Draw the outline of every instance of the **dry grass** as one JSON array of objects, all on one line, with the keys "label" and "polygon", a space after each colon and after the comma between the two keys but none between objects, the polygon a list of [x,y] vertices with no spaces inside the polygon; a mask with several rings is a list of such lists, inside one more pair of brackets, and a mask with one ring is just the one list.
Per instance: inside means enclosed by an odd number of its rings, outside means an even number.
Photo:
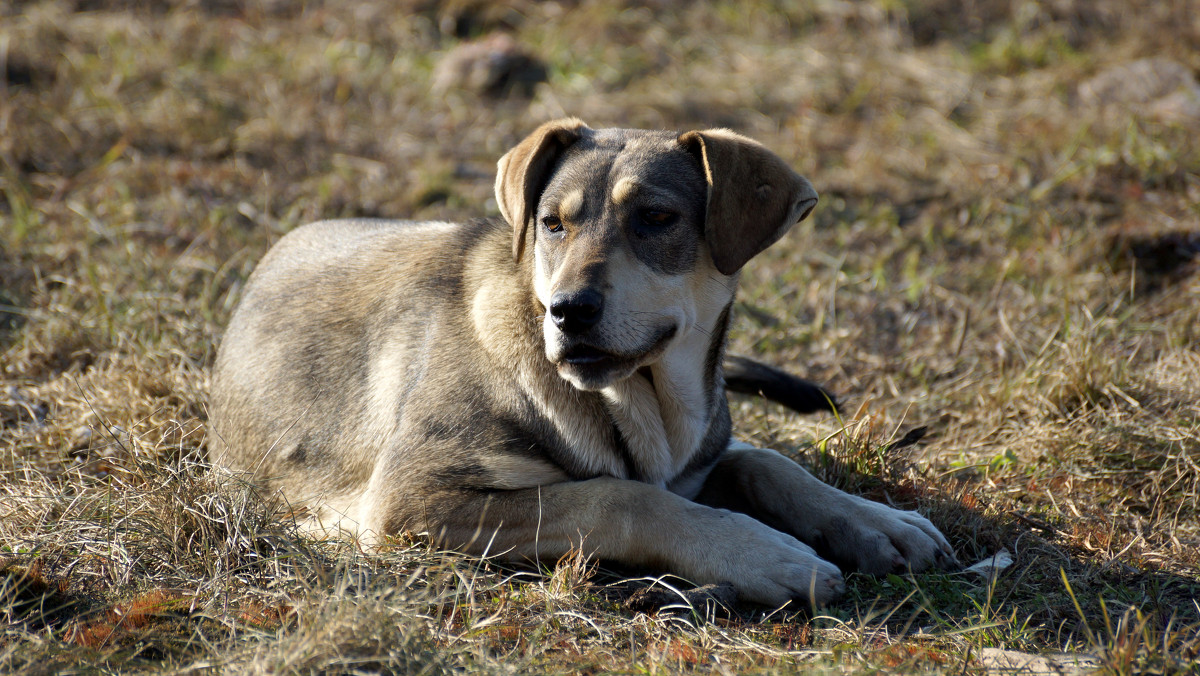
[{"label": "dry grass", "polygon": [[[1141,0],[717,3],[485,2],[322,2],[0,2],[0,611],[2,671],[589,672],[986,671],[985,649],[1090,653],[1106,673],[1189,672],[1200,662],[1200,138],[1200,106],[1185,82],[1200,72],[1200,20],[1189,2]],[[749,398],[732,402],[741,435],[800,457],[833,484],[926,511],[970,563],[1007,548],[1015,563],[992,580],[968,574],[851,579],[848,599],[829,609],[645,609],[629,599],[654,581],[569,558],[550,571],[510,569],[400,541],[376,554],[297,535],[286,505],[204,465],[206,370],[243,280],[272,241],[302,221],[339,215],[462,219],[490,212],[493,161],[539,120],[576,113],[598,126],[732,127],[762,140],[812,178],[824,197],[815,217],[747,269],[732,346],[824,381],[848,401],[845,420],[801,419]],[[500,31],[544,62],[548,80],[524,95],[492,98],[436,80],[437,66],[459,42]],[[1159,92],[1147,77],[1111,77],[1111,70],[1148,56],[1172,60],[1185,81]],[[917,444],[893,443],[918,426],[929,430]]]}]

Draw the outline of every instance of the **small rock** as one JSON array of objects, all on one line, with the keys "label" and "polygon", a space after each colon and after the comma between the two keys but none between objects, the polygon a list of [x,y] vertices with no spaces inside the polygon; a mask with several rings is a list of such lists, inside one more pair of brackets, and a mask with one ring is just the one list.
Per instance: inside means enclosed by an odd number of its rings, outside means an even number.
[{"label": "small rock", "polygon": [[1092,672],[1099,667],[1099,660],[1091,655],[1068,653],[1055,653],[1033,654],[994,648],[985,648],[980,652],[979,661],[989,674],[1014,674],[1044,676],[1073,676]]},{"label": "small rock", "polygon": [[1104,70],[1080,84],[1078,88],[1079,102],[1088,107],[1105,108],[1115,107],[1124,111],[1177,120],[1200,119],[1200,85],[1188,67],[1172,60],[1163,58],[1149,58],[1118,65]]},{"label": "small rock", "polygon": [[526,97],[531,97],[537,84],[547,79],[547,70],[541,61],[519,47],[513,38],[505,34],[495,34],[477,41],[461,44],[448,52],[435,68],[433,76],[433,91],[439,95],[455,88],[466,90],[487,97],[498,98],[511,94]]},{"label": "small rock", "polygon": [[1153,102],[1148,108],[1148,112],[1154,117],[1165,121],[1182,122],[1200,120],[1200,88],[1179,90]]}]

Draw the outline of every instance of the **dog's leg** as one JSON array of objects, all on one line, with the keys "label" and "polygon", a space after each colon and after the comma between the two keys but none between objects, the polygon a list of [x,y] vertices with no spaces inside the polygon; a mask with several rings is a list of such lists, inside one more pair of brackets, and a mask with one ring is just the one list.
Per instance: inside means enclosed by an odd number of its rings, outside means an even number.
[{"label": "dog's leg", "polygon": [[906,570],[921,571],[931,567],[952,568],[958,565],[952,549],[945,538],[929,520],[914,511],[903,511],[843,492],[820,481],[796,463],[773,450],[756,448],[735,442],[712,470],[696,501],[745,513],[812,546],[821,554],[845,568],[873,574],[882,574]]},{"label": "dog's leg", "polygon": [[734,392],[761,396],[800,413],[809,413],[821,411],[839,412],[839,405],[834,396],[822,387],[776,368],[748,358],[734,355],[726,355],[723,365],[726,389]]},{"label": "dog's leg", "polygon": [[778,607],[792,599],[823,604],[837,597],[844,589],[839,568],[817,556],[810,547],[743,514],[698,504],[647,483],[610,478],[598,478],[584,481],[556,483],[535,488],[475,495],[441,494],[428,501],[438,510],[411,520],[426,519],[427,529],[440,544],[473,553],[496,555],[509,560],[531,559],[554,560],[575,549],[603,559],[674,572],[694,583],[732,582],[741,599]]}]

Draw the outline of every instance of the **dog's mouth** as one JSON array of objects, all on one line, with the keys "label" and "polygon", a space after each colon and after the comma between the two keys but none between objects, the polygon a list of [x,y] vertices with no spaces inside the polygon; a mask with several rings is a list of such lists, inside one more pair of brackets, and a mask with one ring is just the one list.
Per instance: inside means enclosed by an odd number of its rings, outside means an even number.
[{"label": "dog's mouth", "polygon": [[657,359],[665,350],[667,345],[677,332],[677,327],[669,326],[662,329],[646,342],[644,347],[628,351],[616,352],[605,350],[590,344],[580,343],[571,346],[562,352],[555,361],[560,372],[579,387],[586,389],[597,389],[628,376],[641,367]]},{"label": "dog's mouth", "polygon": [[601,365],[607,362],[615,362],[619,360],[615,355],[593,347],[585,345],[580,345],[568,349],[563,355],[561,361],[574,366],[594,366]]}]

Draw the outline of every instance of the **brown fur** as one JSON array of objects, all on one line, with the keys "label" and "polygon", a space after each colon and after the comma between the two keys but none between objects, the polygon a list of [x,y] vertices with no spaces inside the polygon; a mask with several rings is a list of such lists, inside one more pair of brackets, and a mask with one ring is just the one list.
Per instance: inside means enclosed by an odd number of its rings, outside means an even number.
[{"label": "brown fur", "polygon": [[[511,558],[557,558],[575,548],[614,561],[665,569],[700,583],[730,581],[746,600],[778,605],[794,598],[826,603],[843,589],[838,564],[873,572],[951,564],[954,556],[945,540],[926,519],[836,491],[773,451],[730,444],[730,418],[723,391],[723,347],[739,269],[810,212],[818,197],[809,183],[761,145],[723,129],[678,133],[590,129],[574,118],[545,124],[500,160],[496,196],[506,223],[486,220],[464,224],[334,220],[301,227],[278,242],[253,274],[219,351],[212,390],[213,461],[246,472],[314,510],[313,528],[339,528],[367,537],[402,531],[425,532],[446,546]],[[778,372],[754,370],[754,383],[767,383]]]}]

